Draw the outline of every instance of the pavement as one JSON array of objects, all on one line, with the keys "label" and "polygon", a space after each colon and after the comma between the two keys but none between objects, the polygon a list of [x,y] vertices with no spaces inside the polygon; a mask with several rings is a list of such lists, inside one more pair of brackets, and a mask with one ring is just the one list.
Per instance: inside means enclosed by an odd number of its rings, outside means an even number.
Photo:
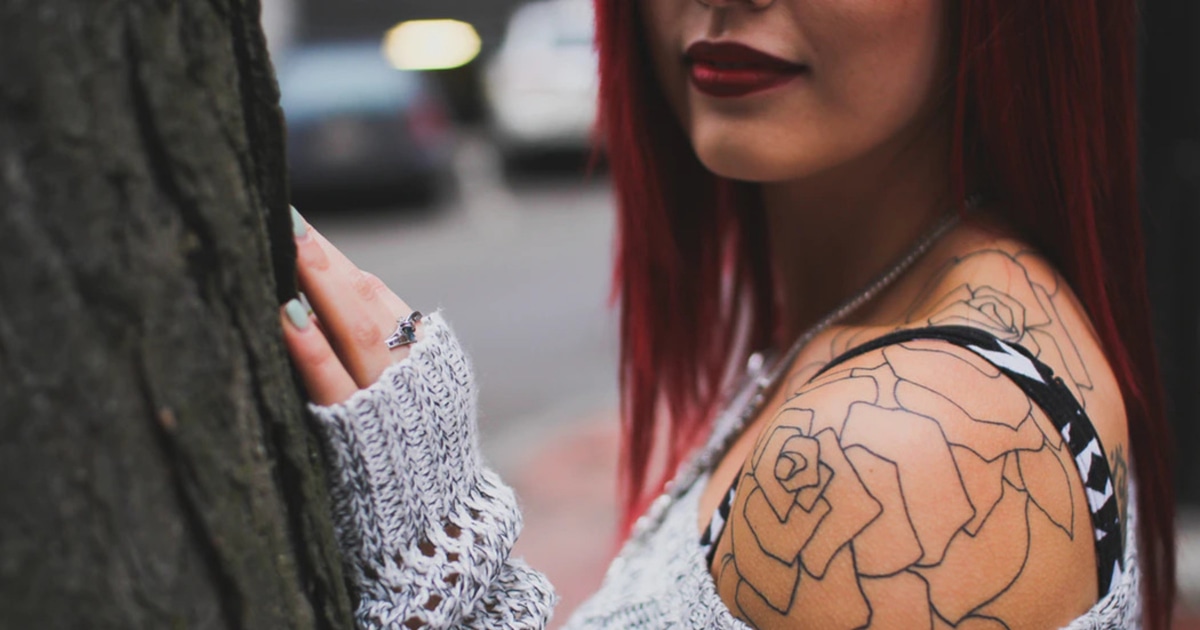
[{"label": "pavement", "polygon": [[1178,568],[1177,574],[1180,587],[1181,598],[1176,626],[1182,630],[1200,630],[1200,506],[1192,506],[1182,509],[1178,522],[1177,556]]},{"label": "pavement", "polygon": [[618,547],[615,490],[618,443],[616,416],[612,413],[600,413],[575,426],[554,432],[541,443],[525,451],[523,462],[510,471],[499,471],[515,489],[525,516],[525,527],[513,553],[547,575],[556,588],[561,599],[551,628],[561,625],[575,608],[599,587],[603,574]]},{"label": "pavement", "polygon": [[567,418],[578,418],[617,405],[617,315],[608,307],[614,222],[611,191],[603,177],[588,179],[582,173],[583,166],[514,186],[504,179],[493,150],[477,138],[466,137],[456,160],[458,191],[435,209],[300,209],[309,221],[362,268],[377,275],[412,307],[426,313],[441,309],[469,353],[481,384],[480,423],[485,445],[552,430]]}]

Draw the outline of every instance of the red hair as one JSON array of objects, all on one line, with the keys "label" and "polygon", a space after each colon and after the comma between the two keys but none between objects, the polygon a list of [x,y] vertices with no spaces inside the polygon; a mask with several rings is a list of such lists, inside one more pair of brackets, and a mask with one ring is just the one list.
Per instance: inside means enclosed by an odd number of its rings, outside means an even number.
[{"label": "red hair", "polygon": [[[1042,0],[975,0],[959,3],[954,16],[957,55],[950,94],[953,130],[950,172],[954,192],[964,199],[969,182],[988,181],[990,192],[1002,198],[1021,232],[1053,262],[1077,292],[1091,318],[1124,395],[1137,488],[1146,625],[1153,629],[1167,629],[1175,591],[1174,510],[1169,442],[1150,324],[1138,199],[1135,61],[1137,17],[1136,0],[1084,0],[1046,3]],[[776,340],[777,314],[763,212],[754,187],[717,177],[701,166],[656,82],[636,1],[595,0],[600,68],[600,129],[607,148],[618,208],[618,241],[613,290],[620,296],[622,428],[620,478],[625,531],[710,427],[727,370],[742,349],[764,347]],[[667,454],[659,473],[650,469],[655,453]]]}]

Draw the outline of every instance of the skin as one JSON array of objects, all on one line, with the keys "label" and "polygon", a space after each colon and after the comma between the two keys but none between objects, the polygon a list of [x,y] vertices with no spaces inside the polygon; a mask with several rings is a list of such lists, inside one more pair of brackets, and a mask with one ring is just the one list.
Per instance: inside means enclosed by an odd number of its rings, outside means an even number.
[{"label": "skin", "polygon": [[[375,276],[358,268],[307,222],[303,222],[296,240],[298,256],[297,269],[299,284],[314,309],[307,326],[297,327],[282,308],[280,315],[290,355],[300,373],[312,402],[321,405],[332,405],[345,401],[357,391],[373,384],[388,366],[405,358],[410,350],[404,346],[389,350],[383,342],[395,328],[397,319],[408,315],[412,310]],[[417,326],[417,339],[423,339],[423,327]]]},{"label": "skin", "polygon": [[[942,99],[947,71],[946,8],[942,0],[719,0],[702,4],[693,0],[642,0],[641,5],[653,64],[667,100],[691,139],[699,160],[712,172],[730,178],[762,183],[773,248],[784,283],[782,295],[793,335],[804,329],[894,260],[950,207],[946,166],[949,142]],[[693,43],[702,41],[742,43],[808,69],[805,75],[772,90],[737,99],[712,98],[691,86],[683,52]]]},{"label": "skin", "polygon": [[[1044,415],[1011,382],[970,353],[943,342],[919,342],[866,353],[813,382],[810,378],[837,354],[896,329],[960,323],[978,327],[1032,350],[1066,382],[1098,429],[1119,484],[1127,441],[1118,386],[1073,294],[1052,267],[1022,243],[971,225],[959,230],[911,271],[913,279],[883,301],[870,321],[837,327],[817,337],[799,356],[776,391],[713,472],[700,504],[698,526],[703,527],[734,479],[739,479],[736,499],[710,568],[719,592],[733,614],[757,628],[1058,628],[1087,610],[1097,599],[1095,555],[1083,486],[1077,468]],[[816,466],[828,466],[843,486],[825,488],[820,495],[832,508],[815,530],[806,529],[798,507],[781,522],[754,491],[772,483],[764,473],[795,449],[772,439],[780,430],[822,442]],[[769,554],[781,547],[799,552],[799,561],[790,569]]]},{"label": "skin", "polygon": [[[1056,270],[1005,224],[1003,206],[975,210],[900,278],[847,321],[813,339],[712,473],[700,501],[698,532],[736,479],[738,495],[710,568],[719,593],[733,614],[758,628],[1053,628],[1066,623],[1096,602],[1096,568],[1085,496],[1078,471],[1038,408],[978,358],[942,342],[925,342],[868,353],[811,382],[818,369],[843,351],[896,329],[950,323],[977,326],[1029,349],[1062,378],[1096,426],[1119,482],[1126,469],[1127,431],[1119,389],[1082,306]],[[762,184],[786,332],[794,337],[889,266],[956,204],[948,199],[948,126],[943,99],[950,63],[945,0],[640,0],[653,65],[665,95],[704,165],[718,175]],[[388,351],[382,340],[411,309],[374,277],[358,268],[307,225],[298,242],[300,283],[316,313],[307,326],[297,327],[281,314],[287,345],[315,403],[327,405],[344,401],[406,355],[406,348]],[[698,40],[741,42],[810,68],[804,77],[769,91],[732,100],[708,97],[691,86],[682,51]],[[816,528],[784,518],[778,479],[808,466],[830,511]]]}]

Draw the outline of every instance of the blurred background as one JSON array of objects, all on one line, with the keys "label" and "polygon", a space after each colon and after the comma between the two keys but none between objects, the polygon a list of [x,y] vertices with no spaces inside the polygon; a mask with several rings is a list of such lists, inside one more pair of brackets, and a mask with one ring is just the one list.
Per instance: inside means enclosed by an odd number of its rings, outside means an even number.
[{"label": "blurred background", "polygon": [[[263,0],[264,20],[283,95],[294,202],[311,221],[362,267],[378,275],[409,302],[425,310],[444,308],[474,360],[482,386],[480,420],[486,457],[519,491],[527,525],[516,552],[550,576],[564,598],[556,615],[558,625],[597,584],[614,548],[616,432],[616,319],[607,305],[613,228],[611,193],[602,165],[590,162],[596,84],[590,0]],[[1146,0],[1142,69],[1144,190],[1155,320],[1180,462],[1180,575],[1184,601],[1178,628],[1200,628],[1200,370],[1200,132],[1200,4],[1193,0]]]}]

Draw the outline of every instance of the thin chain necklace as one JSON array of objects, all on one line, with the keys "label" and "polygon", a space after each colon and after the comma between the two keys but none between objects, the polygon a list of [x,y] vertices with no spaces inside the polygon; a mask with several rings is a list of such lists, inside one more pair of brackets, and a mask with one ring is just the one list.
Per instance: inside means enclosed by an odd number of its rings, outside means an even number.
[{"label": "thin chain necklace", "polygon": [[[748,382],[734,399],[734,404],[730,408],[736,408],[737,402],[744,401],[734,423],[721,433],[722,448],[708,450],[701,465],[701,469],[711,469],[719,455],[725,451],[730,439],[741,433],[747,424],[760,410],[768,394],[788,370],[801,351],[811,340],[831,326],[847,317],[870,301],[902,275],[943,236],[959,222],[960,213],[954,212],[944,217],[903,256],[861,290],[840,304],[820,320],[802,333],[782,356],[773,362],[770,370],[764,373],[763,368],[766,360],[762,352],[753,353],[747,363]],[[968,211],[978,206],[980,201],[977,196],[966,199],[965,207]]]}]

